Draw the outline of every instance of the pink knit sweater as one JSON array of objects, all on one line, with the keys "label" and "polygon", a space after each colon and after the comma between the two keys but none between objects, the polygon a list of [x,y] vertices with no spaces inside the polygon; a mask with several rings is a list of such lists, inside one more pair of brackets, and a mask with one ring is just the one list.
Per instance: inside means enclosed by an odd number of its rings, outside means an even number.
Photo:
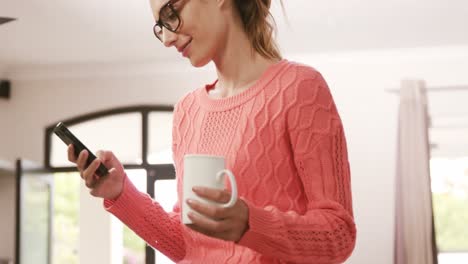
[{"label": "pink knit sweater", "polygon": [[[241,93],[228,98],[212,99],[207,92],[215,85],[208,85],[190,93],[177,104],[174,113],[173,148],[178,186],[179,200],[172,212],[166,212],[146,194],[140,192],[126,179],[123,192],[115,201],[105,200],[105,208],[120,219],[153,247],[179,263],[341,263],[349,257],[355,245],[356,231],[353,217],[349,167],[343,126],[328,87],[321,74],[312,68],[284,60],[269,68],[253,86]],[[190,153],[208,154],[225,156],[227,168],[231,169],[236,176],[240,196],[249,207],[249,228],[238,243],[228,242],[208,237],[192,230],[181,224],[180,214],[183,171],[183,156]]]}]

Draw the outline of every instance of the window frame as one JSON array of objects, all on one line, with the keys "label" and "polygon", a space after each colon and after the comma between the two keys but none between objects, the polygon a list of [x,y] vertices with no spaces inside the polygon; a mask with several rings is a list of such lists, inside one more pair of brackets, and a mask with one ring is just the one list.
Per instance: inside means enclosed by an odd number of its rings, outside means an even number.
[{"label": "window frame", "polygon": [[[144,169],[147,173],[147,193],[154,199],[155,195],[155,191],[154,187],[157,180],[171,180],[175,179],[175,169],[173,164],[152,164],[148,163],[149,135],[149,114],[156,112],[173,112],[175,108],[171,105],[140,105],[136,106],[132,106],[115,108],[94,112],[70,118],[62,121],[66,126],[71,126],[105,117],[109,117],[122,114],[135,113],[140,113],[142,120],[142,130],[141,152],[142,162],[139,164],[122,164],[125,169]],[[57,167],[51,166],[52,137],[55,136],[53,132],[56,122],[54,124],[47,126],[45,130],[44,146],[44,165],[47,170],[53,173],[68,172],[75,172],[77,171],[76,167],[72,166]],[[155,250],[146,243],[145,254],[145,264],[155,264]]]}]

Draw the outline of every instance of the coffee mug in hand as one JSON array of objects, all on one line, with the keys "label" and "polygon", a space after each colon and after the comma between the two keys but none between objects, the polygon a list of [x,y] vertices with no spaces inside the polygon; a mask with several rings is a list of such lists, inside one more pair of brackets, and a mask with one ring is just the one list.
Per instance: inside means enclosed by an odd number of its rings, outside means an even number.
[{"label": "coffee mug in hand", "polygon": [[[184,155],[183,195],[182,210],[182,222],[185,224],[190,224],[192,223],[187,214],[191,210],[187,203],[186,204],[187,199],[197,200],[205,203],[214,204],[224,207],[231,207],[237,202],[237,186],[234,174],[229,170],[225,168],[225,161],[224,157],[216,156],[192,154]],[[230,201],[225,204],[221,204],[206,200],[196,195],[192,190],[193,187],[198,186],[222,190],[225,189],[224,180],[225,174],[229,178],[231,186],[231,196]]]}]

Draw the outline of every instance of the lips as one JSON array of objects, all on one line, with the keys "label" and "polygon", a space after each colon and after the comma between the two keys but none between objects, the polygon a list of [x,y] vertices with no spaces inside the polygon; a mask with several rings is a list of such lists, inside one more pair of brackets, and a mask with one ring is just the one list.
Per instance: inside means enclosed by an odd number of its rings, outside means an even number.
[{"label": "lips", "polygon": [[187,42],[185,45],[184,45],[181,47],[177,49],[184,57],[187,57],[187,53],[190,47],[190,43],[192,43],[192,41]]}]

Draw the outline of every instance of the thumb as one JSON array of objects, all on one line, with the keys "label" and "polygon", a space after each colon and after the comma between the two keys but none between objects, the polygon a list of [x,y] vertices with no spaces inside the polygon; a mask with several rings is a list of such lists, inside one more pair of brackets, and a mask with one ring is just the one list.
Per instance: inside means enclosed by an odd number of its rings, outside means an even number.
[{"label": "thumb", "polygon": [[112,152],[103,150],[98,150],[96,153],[96,155],[102,162],[109,161],[113,159],[113,155]]},{"label": "thumb", "polygon": [[117,159],[112,151],[111,151],[100,150],[96,152],[96,155],[101,162],[108,168],[117,168],[121,167],[121,165],[118,159]]}]

